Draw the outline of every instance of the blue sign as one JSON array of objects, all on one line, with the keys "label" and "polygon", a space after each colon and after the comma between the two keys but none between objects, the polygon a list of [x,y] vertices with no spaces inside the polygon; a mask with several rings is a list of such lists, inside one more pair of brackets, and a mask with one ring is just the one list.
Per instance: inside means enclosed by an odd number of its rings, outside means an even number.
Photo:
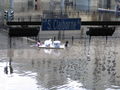
[{"label": "blue sign", "polygon": [[42,22],[42,30],[80,30],[81,24],[81,19],[79,18],[69,18],[71,19],[67,18],[69,19],[43,19]]}]

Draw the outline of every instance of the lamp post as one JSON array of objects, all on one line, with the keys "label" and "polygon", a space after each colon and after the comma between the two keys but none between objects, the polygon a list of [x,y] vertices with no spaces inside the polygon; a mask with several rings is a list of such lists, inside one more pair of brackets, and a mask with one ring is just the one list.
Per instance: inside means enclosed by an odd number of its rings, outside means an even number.
[{"label": "lamp post", "polygon": [[14,18],[14,10],[13,12],[14,1],[13,0],[9,0],[10,5],[9,8],[9,14],[8,12],[9,16],[9,20],[13,20]]},{"label": "lamp post", "polygon": [[13,9],[14,3],[14,1],[12,0],[8,1],[10,2],[10,9]]},{"label": "lamp post", "polygon": [[88,13],[90,10],[90,0],[88,0]]},{"label": "lamp post", "polygon": [[61,11],[60,9],[61,13],[61,17],[62,16],[64,11],[65,5],[65,0],[61,0],[61,7],[60,5]]}]

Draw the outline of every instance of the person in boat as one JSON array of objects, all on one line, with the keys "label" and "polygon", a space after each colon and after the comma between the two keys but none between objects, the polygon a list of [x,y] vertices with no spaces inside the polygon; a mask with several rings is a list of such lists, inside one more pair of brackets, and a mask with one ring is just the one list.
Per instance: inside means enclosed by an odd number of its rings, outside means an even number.
[{"label": "person in boat", "polygon": [[39,41],[37,41],[37,46],[40,46],[41,44],[41,42]]},{"label": "person in boat", "polygon": [[65,43],[65,47],[68,47],[68,43],[70,42],[66,41]]}]

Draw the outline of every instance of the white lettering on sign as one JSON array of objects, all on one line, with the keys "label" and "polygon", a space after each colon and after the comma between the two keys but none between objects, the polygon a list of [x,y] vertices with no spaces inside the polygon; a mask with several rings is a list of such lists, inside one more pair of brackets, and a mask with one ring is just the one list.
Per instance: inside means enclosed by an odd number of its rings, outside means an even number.
[{"label": "white lettering on sign", "polygon": [[79,29],[80,31],[80,27],[81,23],[80,25],[80,19],[48,19],[44,21],[43,27],[44,31],[45,29],[48,30],[78,30]]}]

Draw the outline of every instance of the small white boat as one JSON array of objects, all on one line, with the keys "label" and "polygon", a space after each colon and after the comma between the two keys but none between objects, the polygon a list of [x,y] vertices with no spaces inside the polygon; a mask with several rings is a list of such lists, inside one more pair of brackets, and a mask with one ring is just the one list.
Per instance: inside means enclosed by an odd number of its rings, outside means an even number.
[{"label": "small white boat", "polygon": [[48,40],[45,40],[44,44],[42,44],[38,46],[39,48],[52,49],[64,49],[65,47],[65,45],[60,43],[62,42],[60,41],[56,40],[58,41],[53,41],[53,43],[51,39]]}]

